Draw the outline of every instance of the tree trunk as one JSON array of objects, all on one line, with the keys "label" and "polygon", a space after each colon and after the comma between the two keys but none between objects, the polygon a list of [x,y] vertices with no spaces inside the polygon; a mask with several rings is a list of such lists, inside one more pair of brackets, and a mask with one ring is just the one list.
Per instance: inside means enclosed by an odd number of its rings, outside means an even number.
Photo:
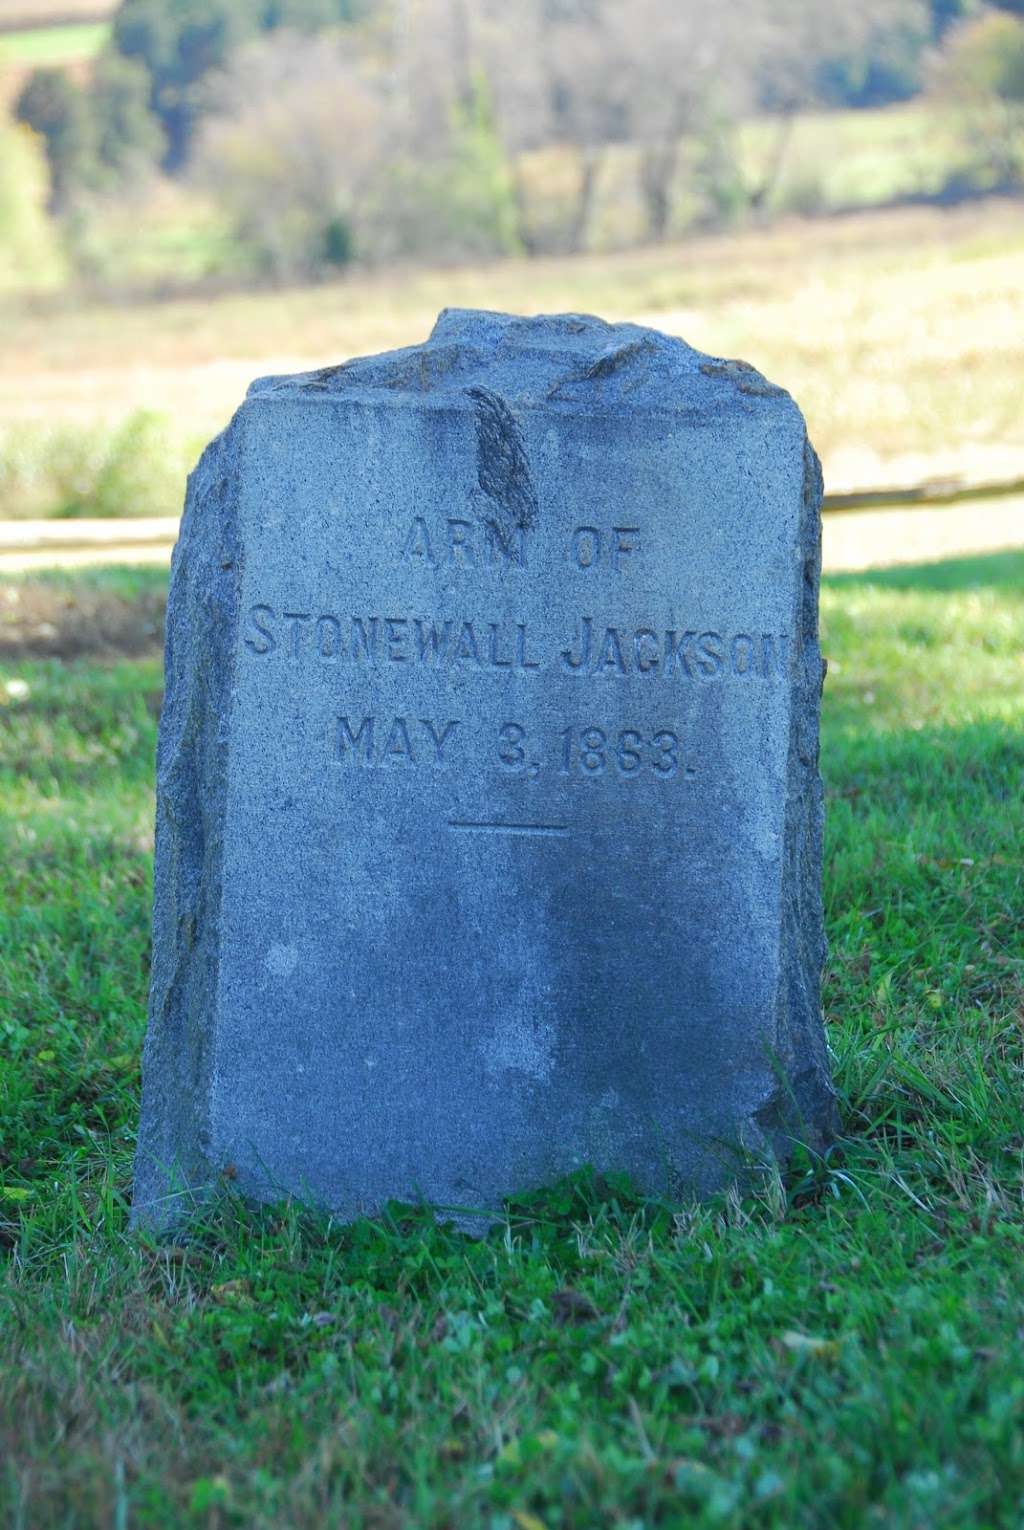
[{"label": "tree trunk", "polygon": [[474,77],[469,17],[465,0],[451,0],[451,29],[453,64],[458,102],[464,112],[471,112],[475,103]]},{"label": "tree trunk", "polygon": [[786,110],[781,119],[767,164],[759,183],[749,192],[749,206],[755,214],[763,213],[771,195],[775,189],[779,179],[786,154],[795,126],[797,113],[795,108]]},{"label": "tree trunk", "polygon": [[516,217],[516,238],[523,252],[530,258],[540,254],[540,244],[535,234],[530,221],[529,201],[524,177],[519,157],[512,154],[510,168],[512,191]]},{"label": "tree trunk", "polygon": [[568,251],[573,254],[583,252],[592,212],[600,160],[600,151],[590,145],[580,146],[580,179],[576,202],[568,233]]},{"label": "tree trunk", "polygon": [[642,151],[640,167],[641,191],[646,211],[648,236],[651,242],[664,242],[669,230],[672,208],[672,188],[678,161],[678,139],[674,138],[663,143],[650,145]]}]

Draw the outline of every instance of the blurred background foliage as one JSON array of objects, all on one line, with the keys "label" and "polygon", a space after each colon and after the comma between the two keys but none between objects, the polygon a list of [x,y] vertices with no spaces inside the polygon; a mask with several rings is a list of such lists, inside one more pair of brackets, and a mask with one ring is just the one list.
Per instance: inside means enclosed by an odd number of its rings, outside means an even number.
[{"label": "blurred background foliage", "polygon": [[[48,7],[45,0],[0,0],[0,92],[9,110],[0,131],[0,290],[57,288],[75,280],[112,288],[316,279],[347,266],[620,248],[788,212],[814,214],[914,198],[939,200],[1018,189],[1024,176],[1024,0],[734,0],[709,6],[701,0],[490,0],[141,0]],[[833,132],[805,131],[826,116]]]},{"label": "blurred background foliage", "polygon": [[800,397],[833,489],[940,479],[1019,479],[1024,471],[1018,300],[1024,251],[1024,0],[425,0],[0,0],[0,393],[0,518],[174,515],[201,442],[225,423],[253,373],[296,370],[422,338],[441,305],[583,309],[656,324],[711,352],[747,355]]}]

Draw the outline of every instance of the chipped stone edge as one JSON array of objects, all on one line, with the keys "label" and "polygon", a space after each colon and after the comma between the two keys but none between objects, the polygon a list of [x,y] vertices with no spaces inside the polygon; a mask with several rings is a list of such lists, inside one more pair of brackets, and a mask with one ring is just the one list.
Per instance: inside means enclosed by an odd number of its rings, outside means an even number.
[{"label": "chipped stone edge", "polygon": [[208,446],[189,480],[179,539],[174,552],[166,622],[165,689],[156,761],[156,843],[149,1020],[143,1055],[143,1105],[135,1165],[132,1226],[165,1232],[194,1208],[210,1178],[210,1116],[216,986],[219,978],[219,920],[228,765],[227,739],[236,660],[234,641],[242,574],[238,511],[238,458],[242,447],[243,407],[226,430]]},{"label": "chipped stone edge", "polygon": [[[248,398],[364,398],[384,394],[397,406],[450,408],[454,403],[480,411],[489,401],[510,411],[565,405],[594,416],[615,413],[634,402],[624,397],[588,401],[575,391],[591,384],[628,379],[635,363],[645,357],[671,361],[678,385],[705,380],[714,386],[714,395],[702,398],[699,408],[681,394],[675,401],[644,399],[637,405],[651,415],[719,417],[723,408],[751,408],[747,400],[781,399],[797,407],[785,389],[771,382],[747,361],[716,357],[697,350],[681,337],[631,322],[612,323],[595,315],[576,313],[524,316],[479,309],[444,308],[423,342],[303,373],[268,375],[252,380]],[[540,328],[553,340],[547,359],[559,361],[561,369],[538,395],[503,398],[492,390],[486,376],[493,365],[533,359],[545,353],[534,348],[527,337]],[[585,335],[595,343],[591,351],[559,351],[554,341]]]},{"label": "chipped stone edge", "polygon": [[820,703],[827,666],[820,653],[818,608],[821,567],[821,510],[823,482],[819,459],[805,433],[799,540],[801,563],[798,670],[792,696],[784,823],[780,944],[782,960],[776,997],[774,1055],[770,1058],[777,1084],[754,1118],[776,1157],[786,1160],[797,1142],[822,1152],[838,1130],[838,1109],[831,1080],[821,1005],[821,977],[827,951],[822,892],[824,821],[824,787],[819,768],[820,740]]}]

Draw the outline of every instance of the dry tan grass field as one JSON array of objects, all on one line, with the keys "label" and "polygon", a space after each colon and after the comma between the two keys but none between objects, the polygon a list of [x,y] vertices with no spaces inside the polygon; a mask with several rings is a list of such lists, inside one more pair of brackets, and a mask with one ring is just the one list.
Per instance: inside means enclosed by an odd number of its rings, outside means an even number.
[{"label": "dry tan grass field", "polygon": [[116,8],[117,0],[0,0],[0,30],[9,31],[62,25],[74,22],[104,21]]},{"label": "dry tan grass field", "polygon": [[224,424],[255,374],[308,368],[419,340],[445,305],[494,307],[518,312],[584,310],[658,326],[713,354],[742,357],[791,390],[804,409],[832,491],[957,475],[975,479],[1024,476],[1024,297],[1024,201],[994,201],[947,210],[921,209],[868,213],[820,222],[798,221],[655,249],[572,259],[504,262],[485,266],[361,274],[320,286],[116,304],[67,296],[0,313],[0,431],[50,424],[116,422],[139,408],[165,412],[178,430],[197,442]]}]

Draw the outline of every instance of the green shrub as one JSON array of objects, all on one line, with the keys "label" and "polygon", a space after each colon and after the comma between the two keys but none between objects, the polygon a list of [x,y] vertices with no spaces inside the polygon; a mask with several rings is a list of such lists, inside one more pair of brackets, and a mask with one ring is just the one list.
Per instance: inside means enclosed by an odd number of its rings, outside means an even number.
[{"label": "green shrub", "polygon": [[366,232],[361,243],[374,258],[411,257],[446,260],[515,253],[519,248],[518,222],[511,168],[495,126],[489,92],[484,82],[476,82],[471,103],[454,111],[447,143],[433,159],[415,158],[396,159],[381,172],[365,211]]},{"label": "green shrub", "polygon": [[1024,21],[1007,14],[988,14],[954,31],[935,72],[938,91],[955,109],[964,145],[969,153],[977,184],[1009,185],[1024,179]]},{"label": "green shrub", "polygon": [[323,260],[328,266],[341,267],[350,263],[353,258],[354,250],[353,232],[350,221],[342,215],[337,215],[327,223],[323,233]]},{"label": "green shrub", "polygon": [[66,264],[55,227],[47,215],[48,175],[42,141],[26,127],[0,125],[0,292],[47,289],[60,285],[67,276]]},{"label": "green shrub", "polygon": [[773,201],[773,210],[808,217],[821,215],[827,209],[827,195],[822,174],[809,167],[798,171],[782,182]]},{"label": "green shrub", "polygon": [[0,453],[0,518],[46,517],[95,518],[174,515],[180,511],[191,452],[190,445],[174,437],[166,417],[153,411],[137,411],[112,430],[106,426],[29,429],[22,427],[10,430]]}]

